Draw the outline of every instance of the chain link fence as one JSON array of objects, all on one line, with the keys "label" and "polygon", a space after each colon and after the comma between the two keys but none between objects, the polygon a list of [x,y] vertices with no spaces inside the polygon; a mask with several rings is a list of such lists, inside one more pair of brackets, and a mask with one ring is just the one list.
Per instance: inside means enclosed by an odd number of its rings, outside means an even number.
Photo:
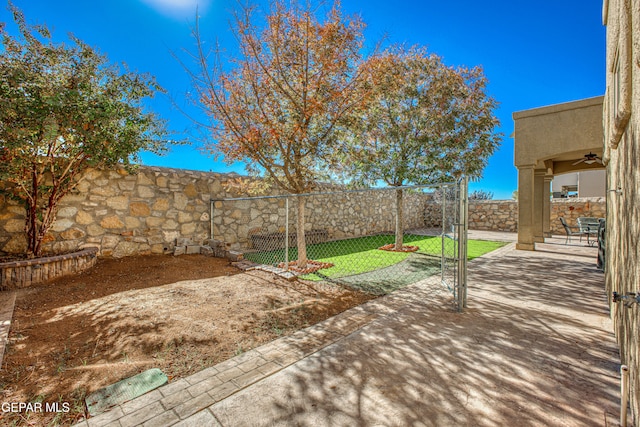
[{"label": "chain link fence", "polygon": [[[345,191],[330,191],[310,194],[235,198],[212,200],[212,235],[214,239],[223,242],[226,248],[242,253],[247,265],[276,272],[286,272],[303,280],[332,282],[378,295],[386,294],[402,287],[439,275],[441,283],[455,295],[460,308],[465,304],[461,298],[460,251],[465,246],[459,236],[466,236],[466,229],[461,228],[461,200],[466,200],[466,188],[459,183],[443,183],[432,185]],[[428,201],[435,201],[441,210],[424,209]]]}]

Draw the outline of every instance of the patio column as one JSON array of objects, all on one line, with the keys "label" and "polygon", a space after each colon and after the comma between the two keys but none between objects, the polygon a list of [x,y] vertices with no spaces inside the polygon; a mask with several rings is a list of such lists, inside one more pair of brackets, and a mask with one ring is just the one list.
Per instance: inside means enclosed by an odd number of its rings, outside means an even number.
[{"label": "patio column", "polygon": [[551,226],[551,220],[550,222],[551,214],[551,183],[553,179],[553,175],[545,175],[544,179],[543,196],[543,238],[552,237]]},{"label": "patio column", "polygon": [[544,213],[544,178],[546,173],[546,169],[534,169],[534,192],[533,215],[534,238],[534,242],[544,243],[544,219],[543,221]]},{"label": "patio column", "polygon": [[535,164],[518,166],[518,241],[516,245],[516,249],[525,250],[535,250],[534,235],[534,170]]}]

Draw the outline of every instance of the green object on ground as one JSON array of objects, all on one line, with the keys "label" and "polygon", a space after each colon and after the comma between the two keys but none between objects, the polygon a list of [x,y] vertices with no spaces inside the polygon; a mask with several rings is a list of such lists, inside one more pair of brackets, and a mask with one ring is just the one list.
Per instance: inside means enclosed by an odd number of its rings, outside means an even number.
[{"label": "green object on ground", "polygon": [[[334,267],[323,269],[314,274],[303,275],[302,278],[314,281],[332,279],[337,279],[354,276],[360,281],[370,279],[363,273],[374,272],[391,272],[391,267],[404,262],[416,262],[416,257],[411,257],[411,253],[404,253],[379,250],[381,246],[392,243],[395,239],[393,235],[384,234],[312,244],[307,246],[307,255],[309,259],[334,264]],[[415,254],[427,255],[440,258],[442,250],[440,236],[405,235],[404,244],[418,246],[419,250]],[[506,242],[468,240],[468,260],[473,259],[506,245]],[[260,264],[273,265],[284,261],[284,249],[250,253],[245,253],[244,257],[249,260]],[[445,257],[455,257],[456,244],[453,240],[445,239]],[[289,251],[289,260],[297,260],[297,248],[291,247]],[[377,276],[378,281],[397,277],[383,274]],[[407,271],[402,266],[398,271]]]},{"label": "green object on ground", "polygon": [[90,415],[95,416],[106,411],[115,406],[131,400],[157,388],[167,383],[169,378],[158,368],[153,368],[134,376],[120,381],[116,383],[100,389],[86,397],[85,401]]},{"label": "green object on ground", "polygon": [[[340,283],[347,285],[352,288],[360,290],[375,295],[385,295],[406,286],[420,281],[432,276],[440,273],[440,268],[441,259],[439,258],[419,253],[410,253],[405,260],[393,265],[379,270],[371,271],[347,277],[343,277],[339,279]],[[309,280],[314,280],[311,274],[303,277]],[[321,277],[323,270],[321,270],[315,274]]]}]

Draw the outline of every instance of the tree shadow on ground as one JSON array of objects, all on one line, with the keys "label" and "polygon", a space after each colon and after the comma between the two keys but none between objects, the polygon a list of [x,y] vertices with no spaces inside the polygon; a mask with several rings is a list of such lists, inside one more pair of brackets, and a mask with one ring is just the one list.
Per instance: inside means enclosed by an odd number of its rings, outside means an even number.
[{"label": "tree shadow on ground", "polygon": [[[452,311],[450,298],[434,292],[429,285],[412,287],[401,309],[382,317],[336,343],[269,378],[213,406],[211,410],[224,426],[247,420],[253,425],[348,426],[400,426],[413,425],[436,426],[538,426],[543,425],[602,426],[615,417],[619,395],[618,353],[608,322],[602,275],[592,267],[590,260],[551,258],[542,254],[524,263],[515,255],[477,261],[470,265],[469,309],[462,314]],[[554,281],[538,281],[541,270],[553,277]]]}]

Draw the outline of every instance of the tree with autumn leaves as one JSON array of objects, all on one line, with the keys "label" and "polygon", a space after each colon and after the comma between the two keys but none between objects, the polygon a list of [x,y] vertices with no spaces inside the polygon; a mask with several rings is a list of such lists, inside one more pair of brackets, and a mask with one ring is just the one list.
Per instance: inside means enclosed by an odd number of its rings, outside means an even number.
[{"label": "tree with autumn leaves", "polygon": [[501,135],[493,133],[499,122],[493,113],[498,103],[486,94],[487,80],[481,68],[452,67],[445,65],[440,57],[420,47],[407,48],[393,47],[380,54],[370,58],[367,65],[373,91],[366,113],[360,117],[350,136],[342,163],[348,176],[359,182],[374,184],[381,180],[391,187],[396,187],[396,211],[395,250],[402,250],[403,240],[403,186],[409,184],[423,184],[454,180],[464,175],[470,178],[479,178],[491,155],[497,149]]},{"label": "tree with autumn leaves", "polygon": [[[255,24],[255,7],[246,7],[236,14],[235,34],[239,42],[239,57],[230,59],[231,69],[227,71],[219,57],[210,62],[205,52],[199,51],[200,73],[194,77],[200,100],[210,115],[213,141],[205,148],[215,154],[222,154],[227,162],[244,161],[250,171],[263,173],[279,187],[292,194],[308,194],[332,166],[344,134],[366,105],[368,77],[362,66],[363,24],[357,17],[344,17],[337,2],[321,21],[307,2],[304,7],[295,1],[272,0],[264,29]],[[297,197],[297,267],[304,268],[307,262],[305,235],[305,199]],[[199,48],[204,46],[195,30]]]},{"label": "tree with autumn leaves", "polygon": [[[245,7],[236,16],[234,31],[239,44],[239,55],[226,61],[217,54],[213,62],[201,49],[197,56],[201,72],[193,77],[199,98],[211,118],[212,141],[206,147],[211,153],[224,156],[227,162],[244,161],[250,171],[264,174],[279,187],[294,195],[310,192],[316,183],[331,172],[346,174],[351,181],[371,184],[381,180],[392,186],[400,187],[410,183],[423,183],[463,175],[478,176],[498,144],[498,135],[491,134],[498,122],[492,113],[497,103],[485,94],[486,80],[481,69],[452,68],[444,65],[439,57],[417,48],[406,51],[396,48],[363,59],[363,23],[359,18],[342,16],[339,2],[335,2],[322,22],[307,2],[303,7],[295,1],[271,0],[264,27],[259,27],[255,18],[255,7]],[[298,196],[297,213],[298,267],[306,266],[305,209],[304,198]],[[397,247],[402,248],[402,190],[398,190],[397,204]],[[196,27],[197,46],[203,47]]]},{"label": "tree with autumn leaves", "polygon": [[42,243],[55,220],[60,200],[75,187],[89,168],[119,166],[129,167],[141,149],[160,153],[167,144],[165,123],[153,114],[144,111],[142,100],[161,90],[152,77],[131,72],[121,72],[116,66],[110,65],[105,57],[75,37],[71,36],[72,45],[55,44],[46,26],[29,26],[21,11],[8,3],[20,33],[18,37],[10,36],[0,23],[2,46],[0,56],[0,195],[20,201],[25,209],[26,257],[39,257],[43,251]]}]

